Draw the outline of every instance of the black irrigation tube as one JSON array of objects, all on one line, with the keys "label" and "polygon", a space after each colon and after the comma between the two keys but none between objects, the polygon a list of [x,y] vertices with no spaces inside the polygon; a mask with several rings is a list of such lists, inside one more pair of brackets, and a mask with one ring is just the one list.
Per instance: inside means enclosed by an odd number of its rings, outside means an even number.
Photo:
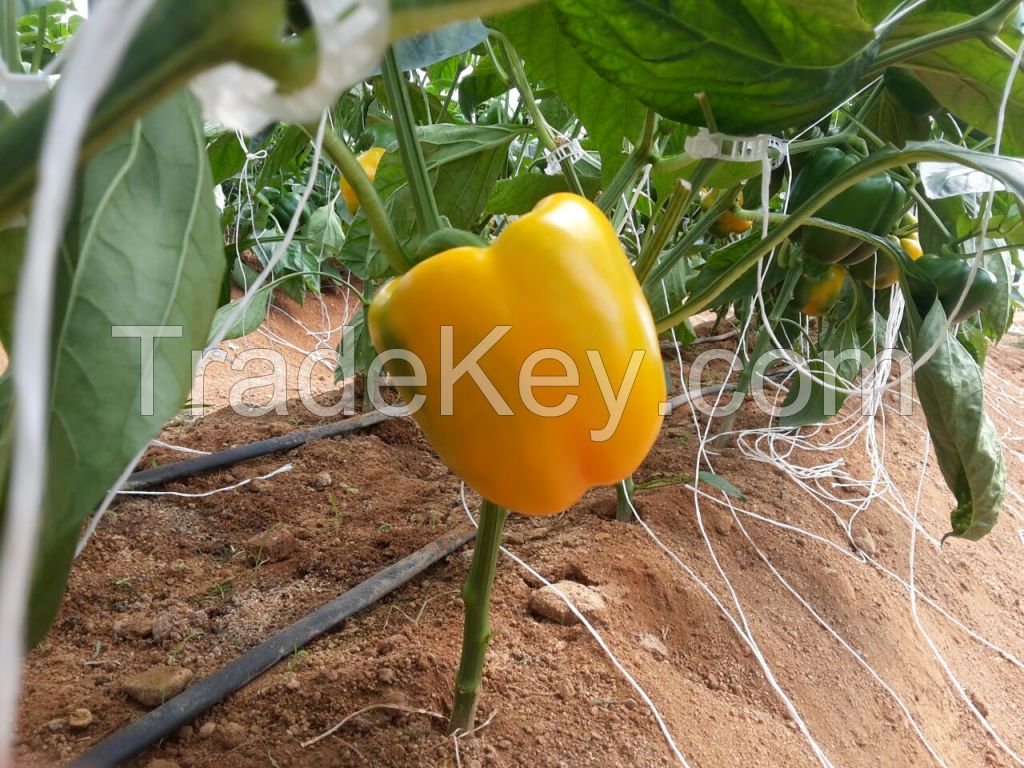
[{"label": "black irrigation tube", "polygon": [[414,553],[395,563],[291,625],[157,708],[111,735],[68,764],[67,768],[112,768],[122,764],[156,742],[172,734],[303,646],[394,590],[473,539],[477,528],[467,525],[442,536]]},{"label": "black irrigation tube", "polygon": [[192,459],[133,473],[125,484],[125,490],[138,490],[161,485],[200,473],[215,470],[257,457],[290,450],[310,442],[364,429],[386,421],[392,417],[378,411],[305,430],[299,431],[209,454]]}]

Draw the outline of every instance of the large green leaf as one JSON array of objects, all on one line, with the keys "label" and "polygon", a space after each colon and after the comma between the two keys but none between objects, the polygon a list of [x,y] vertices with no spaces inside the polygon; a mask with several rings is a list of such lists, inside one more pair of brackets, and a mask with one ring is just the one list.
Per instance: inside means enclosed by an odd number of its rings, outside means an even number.
[{"label": "large green leaf", "polygon": [[[30,610],[30,641],[41,639],[59,606],[81,524],[136,453],[182,405],[192,384],[192,350],[202,348],[216,306],[223,270],[223,250],[203,134],[195,103],[184,91],[166,101],[90,160],[82,176],[61,253],[55,321],[47,489]],[[151,369],[143,369],[140,341],[115,326],[163,326],[180,336],[155,339]],[[144,387],[153,384],[152,405],[145,408]]]},{"label": "large green leaf", "polygon": [[608,80],[667,117],[691,124],[705,124],[704,116],[694,93],[706,93],[720,130],[735,133],[769,132],[815,119],[852,94],[879,46],[873,29],[897,2],[830,3],[790,0],[555,0],[554,7],[563,33],[574,41],[581,56]]},{"label": "large green leaf", "polygon": [[576,114],[595,143],[602,158],[602,174],[605,180],[611,177],[623,162],[623,138],[637,142],[643,130],[645,111],[632,91],[611,84],[578,53],[557,22],[551,4],[543,3],[494,19],[493,24],[510,38],[519,54],[523,56],[527,73],[531,79],[540,81],[555,91]]},{"label": "large green leaf", "polygon": [[[962,120],[990,135],[995,136],[999,107],[1011,67],[1012,55],[1006,56],[980,40],[965,40],[928,51],[901,62],[901,66],[913,69],[923,83],[942,105]],[[1024,151],[1024,78],[1018,75],[1014,81],[1007,106],[1003,132],[1003,148],[1015,154]],[[915,16],[898,26],[889,42],[894,44],[970,20],[970,16],[957,13],[935,12]],[[1019,35],[1007,33],[1014,50],[1020,42]]]},{"label": "large green leaf", "polygon": [[[416,128],[440,213],[448,218],[453,227],[472,228],[483,211],[499,174],[506,161],[508,144],[524,129],[513,127],[469,125],[436,124]],[[383,156],[377,170],[374,185],[385,205],[399,239],[407,244],[415,235],[414,210],[397,145],[392,145]],[[341,251],[340,260],[362,279],[378,278],[388,273],[389,267],[372,237],[364,212],[360,210],[351,227]]]},{"label": "large green leaf", "polygon": [[[542,198],[555,193],[571,191],[563,173],[548,175],[542,172],[523,172],[516,176],[497,182],[485,206],[485,212],[493,214],[518,215],[529,212]],[[591,198],[595,197],[599,191],[600,183],[596,170],[579,162],[575,167],[585,195]]]},{"label": "large green leaf", "polygon": [[939,467],[948,486],[956,498],[956,506],[951,513],[952,530],[946,535],[978,540],[989,532],[997,520],[1005,492],[1006,469],[998,435],[984,411],[984,391],[981,372],[976,362],[959,342],[947,334],[945,314],[937,301],[912,339],[915,360],[939,341],[938,351],[915,374],[916,389],[925,417]]}]

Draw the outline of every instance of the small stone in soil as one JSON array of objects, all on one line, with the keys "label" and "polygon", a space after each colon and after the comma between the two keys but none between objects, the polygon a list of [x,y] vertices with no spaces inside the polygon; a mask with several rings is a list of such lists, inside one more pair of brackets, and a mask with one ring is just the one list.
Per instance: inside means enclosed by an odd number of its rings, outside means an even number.
[{"label": "small stone in soil", "polygon": [[172,614],[166,610],[156,615],[152,622],[152,637],[155,642],[160,643],[170,638],[174,629],[174,622]]},{"label": "small stone in soil", "polygon": [[213,735],[217,729],[216,723],[212,721],[208,721],[200,727],[198,733],[200,738],[207,739]]},{"label": "small stone in soil", "polygon": [[253,561],[258,564],[281,561],[285,559],[296,549],[296,540],[292,532],[283,526],[277,525],[272,527],[261,533],[251,537],[243,545],[245,550]]},{"label": "small stone in soil", "polygon": [[659,658],[664,659],[668,658],[669,654],[668,650],[662,641],[657,636],[647,633],[643,633],[639,639],[639,645],[653,655]]},{"label": "small stone in soil", "polygon": [[571,581],[561,581],[556,584],[539,588],[532,593],[529,599],[528,607],[534,615],[551,620],[563,625],[571,625],[578,622],[577,618],[555,590],[565,595],[585,617],[593,621],[603,621],[606,614],[606,604],[602,595],[596,589]]},{"label": "small stone in soil", "polygon": [[327,472],[320,472],[313,477],[312,484],[316,489],[324,490],[332,486],[333,481],[331,475]]},{"label": "small stone in soil", "polygon": [[877,545],[873,537],[869,531],[865,529],[854,535],[856,544],[864,553],[873,558],[877,556],[878,552]]},{"label": "small stone in soil", "polygon": [[385,667],[381,667],[377,672],[377,680],[384,685],[391,685],[395,683],[397,678],[396,673],[391,668]]},{"label": "small stone in soil", "polygon": [[115,636],[125,639],[141,639],[151,634],[153,629],[153,621],[151,617],[141,614],[132,614],[115,620],[113,626],[113,632]]},{"label": "small stone in soil", "polygon": [[246,728],[240,724],[232,722],[228,722],[218,729],[217,734],[220,745],[225,749],[234,749],[240,746],[245,742],[247,735]]},{"label": "small stone in soil", "polygon": [[93,723],[94,717],[90,710],[86,708],[76,708],[68,718],[68,725],[73,730],[83,730],[87,728]]},{"label": "small stone in soil", "polygon": [[192,670],[182,667],[173,667],[160,664],[134,676],[123,682],[122,686],[124,690],[130,697],[147,706],[154,707],[158,706],[168,699],[172,698],[185,689],[194,676]]}]

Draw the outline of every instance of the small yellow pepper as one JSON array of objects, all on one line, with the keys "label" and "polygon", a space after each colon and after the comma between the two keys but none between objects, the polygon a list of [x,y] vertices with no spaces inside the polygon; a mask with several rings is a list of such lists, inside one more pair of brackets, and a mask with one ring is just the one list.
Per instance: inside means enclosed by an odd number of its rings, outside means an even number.
[{"label": "small yellow pepper", "polygon": [[918,233],[914,232],[910,236],[900,239],[900,244],[904,251],[911,259],[915,261],[923,256],[923,250],[918,239]]},{"label": "small yellow pepper", "polygon": [[[731,210],[726,210],[712,224],[710,230],[714,236],[723,239],[733,234],[742,234],[750,230],[752,226],[752,221],[741,217]],[[716,201],[718,190],[702,188],[700,195],[701,208],[707,211]],[[736,206],[743,206],[743,196],[741,191],[736,200]]]},{"label": "small yellow pepper", "polygon": [[800,276],[794,291],[794,301],[804,315],[815,317],[823,315],[838,301],[846,278],[847,272],[845,268],[839,265],[831,265],[821,274],[812,276],[806,272]]},{"label": "small yellow pepper", "polygon": [[[371,182],[375,179],[376,171],[386,148],[380,147],[373,147],[360,154],[356,159]],[[358,210],[359,201],[355,191],[346,179],[342,178],[340,185],[340,191],[347,204],[350,213],[354,214]]]},{"label": "small yellow pepper", "polygon": [[570,506],[593,485],[618,483],[637,469],[658,436],[666,387],[655,327],[648,304],[612,226],[597,207],[582,197],[562,192],[545,198],[528,214],[511,223],[489,247],[457,247],[432,256],[385,285],[374,298],[368,312],[369,329],[377,351],[409,350],[423,363],[417,379],[415,364],[394,359],[387,364],[406,403],[423,396],[413,416],[442,460],[487,500],[527,515],[551,515]]}]

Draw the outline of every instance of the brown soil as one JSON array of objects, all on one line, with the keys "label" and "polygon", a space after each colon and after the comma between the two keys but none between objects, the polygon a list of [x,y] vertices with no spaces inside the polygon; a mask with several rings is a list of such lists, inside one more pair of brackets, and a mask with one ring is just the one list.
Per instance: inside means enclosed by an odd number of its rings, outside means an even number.
[{"label": "brown soil", "polygon": [[[274,632],[465,520],[457,479],[439,462],[412,423],[404,419],[173,485],[166,490],[204,492],[293,463],[295,469],[235,491],[201,498],[127,496],[114,507],[73,572],[66,601],[50,636],[28,657],[18,751],[24,765],[48,765],[68,759],[145,712],[122,692],[123,680],[158,663],[179,665],[205,676]],[[461,640],[462,608],[457,592],[467,570],[468,551],[462,551],[291,657],[131,765],[234,768],[257,766],[585,766],[659,766],[676,764],[650,712],[585,629],[536,618],[526,606],[538,583],[506,558],[499,565],[493,604],[494,635],[488,656],[480,714],[489,724],[455,747],[444,731]],[[739,522],[710,501],[700,505],[710,543],[735,589],[766,662],[834,766],[924,766],[933,762],[897,703],[811,616],[759,557],[742,528],[781,574],[896,692],[948,766],[1008,766],[1012,764],[958,697],[914,623],[906,590],[854,554],[832,515],[779,472],[725,448],[714,465],[745,494],[744,510],[815,533],[836,546],[740,514]],[[507,530],[508,547],[549,579],[578,581],[602,593],[609,607],[597,630],[659,708],[676,742],[694,767],[807,766],[819,764],[748,648],[702,589],[637,526],[615,522],[613,491],[597,488],[567,513],[548,519],[513,518]],[[1024,657],[1024,581],[1019,520],[1008,510],[994,532],[980,543],[950,541],[940,551],[918,537],[917,585],[972,629],[1018,657]],[[1011,747],[1024,751],[1024,673],[922,605],[921,620],[977,706]],[[675,483],[637,492],[640,512],[659,538],[734,610],[699,529],[691,489]],[[211,451],[315,423],[300,407],[285,416],[243,417],[227,409],[168,427],[164,440]],[[1024,413],[1024,354],[1011,339],[991,357],[987,374],[997,425],[1015,439]],[[892,509],[876,502],[856,519],[855,537],[881,563],[906,579],[910,528]],[[637,480],[692,473],[697,442],[688,410],[672,415]],[[915,418],[887,420],[887,467],[906,498],[914,500],[924,442]],[[951,497],[931,461],[920,507],[921,522],[932,536],[946,531]],[[293,532],[297,546],[283,560],[255,565],[245,551],[245,540],[277,526]],[[130,618],[158,626],[158,638],[119,638],[113,624]],[[78,707],[92,712],[93,724],[74,731],[67,720]],[[1022,487],[1024,463],[1008,449],[1011,485]],[[862,450],[845,454],[851,474],[868,475]],[[311,747],[300,745],[367,706],[334,734]],[[162,448],[146,455],[143,466],[180,459]],[[739,424],[757,424],[762,417],[745,408]]]}]

